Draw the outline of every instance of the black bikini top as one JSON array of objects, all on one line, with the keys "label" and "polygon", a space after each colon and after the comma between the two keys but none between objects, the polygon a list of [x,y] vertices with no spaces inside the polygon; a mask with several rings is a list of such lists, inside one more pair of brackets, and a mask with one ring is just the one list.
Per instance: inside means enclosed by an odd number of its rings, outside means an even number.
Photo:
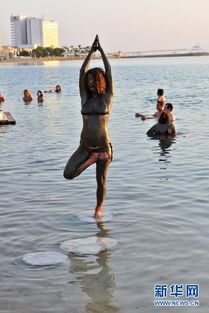
[{"label": "black bikini top", "polygon": [[103,102],[104,103],[91,103],[91,105],[87,104],[82,105],[81,112],[82,115],[104,115],[109,114],[110,109],[111,105],[112,104],[108,105],[107,104]]},{"label": "black bikini top", "polygon": [[111,98],[104,96],[98,97],[101,99],[88,99],[88,97],[86,94],[81,100],[81,114],[84,115],[105,115],[110,113],[110,111],[112,104]]},{"label": "black bikini top", "polygon": [[109,111],[108,113],[97,113],[89,112],[83,113],[81,110],[81,114],[84,115],[109,115]]}]

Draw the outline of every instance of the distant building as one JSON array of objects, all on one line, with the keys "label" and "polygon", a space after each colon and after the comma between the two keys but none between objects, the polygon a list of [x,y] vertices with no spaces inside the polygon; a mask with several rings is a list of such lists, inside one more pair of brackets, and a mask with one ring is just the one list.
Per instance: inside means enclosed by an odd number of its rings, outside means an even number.
[{"label": "distant building", "polygon": [[42,32],[41,30],[42,38],[42,43],[43,47],[51,47],[49,46],[57,47],[59,46],[58,37],[58,25],[56,22],[50,21],[43,21],[42,24]]},{"label": "distant building", "polygon": [[58,32],[58,23],[54,21],[46,21],[42,18],[30,17],[15,15],[10,16],[11,28],[11,42],[12,46],[17,48],[24,49],[32,49],[38,46],[49,47],[53,46],[54,47],[59,47]]},{"label": "distant building", "polygon": [[40,19],[35,17],[25,18],[26,26],[26,32],[27,44],[30,45],[42,46],[42,33],[41,31],[42,19]]},{"label": "distant building", "polygon": [[192,53],[200,53],[205,51],[198,45],[194,45],[193,47],[189,49],[189,52]]},{"label": "distant building", "polygon": [[13,48],[15,47],[7,46],[2,46],[0,50],[0,60],[4,60],[9,59],[16,57],[17,53],[17,49]]}]

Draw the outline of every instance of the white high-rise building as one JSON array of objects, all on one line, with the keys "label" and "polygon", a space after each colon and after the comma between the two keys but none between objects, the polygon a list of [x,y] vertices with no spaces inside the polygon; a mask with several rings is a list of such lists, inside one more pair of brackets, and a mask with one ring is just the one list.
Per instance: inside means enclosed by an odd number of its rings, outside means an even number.
[{"label": "white high-rise building", "polygon": [[11,45],[15,47],[18,47],[19,45],[23,45],[27,44],[26,37],[27,36],[26,31],[26,22],[25,24],[26,17],[24,16],[13,16],[13,14],[10,18],[11,26]]},{"label": "white high-rise building", "polygon": [[57,47],[59,46],[58,37],[58,25],[56,22],[52,21],[43,21],[42,24],[42,43],[43,47],[48,47],[52,46]]},{"label": "white high-rise building", "polygon": [[58,23],[53,21],[46,21],[42,18],[30,17],[12,15],[10,18],[11,26],[11,36],[12,46],[18,48],[25,48],[32,49],[38,46],[49,47],[59,47],[58,32]]}]

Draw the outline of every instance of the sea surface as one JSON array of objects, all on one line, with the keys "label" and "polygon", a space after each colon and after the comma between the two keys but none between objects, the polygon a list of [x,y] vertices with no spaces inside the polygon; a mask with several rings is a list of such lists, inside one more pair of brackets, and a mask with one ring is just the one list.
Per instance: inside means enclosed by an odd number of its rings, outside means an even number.
[{"label": "sea surface", "polygon": [[[114,158],[109,169],[107,186],[108,190],[103,212],[112,217],[103,222],[97,223],[88,219],[93,215],[96,199],[95,164],[71,182],[63,178],[63,170],[68,159],[78,146],[82,123],[78,82],[82,61],[53,62],[32,64],[13,64],[0,66],[0,91],[8,98],[0,107],[5,111],[9,111],[16,120],[16,125],[0,126],[0,256],[0,313],[112,313],[193,312],[206,313],[209,306],[209,130],[208,122],[209,110],[209,57],[192,57],[110,60],[114,77],[115,93],[109,124],[109,130],[114,151]],[[168,102],[173,102],[177,134],[174,138],[154,139],[147,137],[146,132],[156,121],[151,119],[144,121],[135,117],[135,112],[150,114],[155,112],[157,88],[163,88]],[[67,254],[59,245],[66,240],[87,238],[92,236],[113,238],[118,244],[113,249],[91,254]],[[50,266],[31,266],[24,263],[22,258],[25,254],[39,251],[53,251],[68,255],[66,263]],[[154,300],[165,300],[165,293],[157,296],[155,284],[167,291],[167,300],[199,300],[199,307],[155,307]],[[43,105],[37,104],[36,91],[54,88],[56,84],[61,84],[62,94],[46,94]],[[25,105],[22,99],[24,89],[30,89],[34,99],[31,104]],[[191,293],[188,299],[184,292],[189,284],[199,286],[198,294]],[[102,65],[101,60],[91,62],[91,66]]]}]

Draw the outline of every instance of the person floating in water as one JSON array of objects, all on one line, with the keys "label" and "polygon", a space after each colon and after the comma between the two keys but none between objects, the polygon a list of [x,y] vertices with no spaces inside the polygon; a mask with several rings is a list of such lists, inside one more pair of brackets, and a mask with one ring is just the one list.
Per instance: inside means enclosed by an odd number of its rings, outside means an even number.
[{"label": "person floating in water", "polygon": [[147,132],[148,137],[149,136],[162,135],[175,135],[176,131],[175,125],[170,121],[170,116],[168,113],[164,112],[162,113],[161,113],[160,117],[157,123],[150,128]]},{"label": "person floating in water", "polygon": [[[113,156],[111,143],[107,128],[113,95],[113,85],[111,67],[107,58],[101,46],[97,35],[92,45],[91,49],[84,62],[80,70],[80,75],[79,82],[81,102],[81,112],[83,119],[83,127],[80,139],[80,145],[68,161],[64,170],[64,177],[67,179],[72,179],[81,174],[86,168],[95,163],[96,163],[97,197],[97,203],[95,209],[94,218],[99,219],[102,215],[102,206],[106,196],[106,179],[108,168]],[[88,69],[92,55],[98,50],[100,52],[105,67],[105,71],[98,67]]]},{"label": "person floating in water", "polygon": [[33,99],[33,98],[29,90],[27,89],[26,88],[23,92],[24,95],[23,100],[25,103],[30,103]]},{"label": "person floating in water", "polygon": [[151,116],[147,116],[139,113],[135,113],[135,117],[141,117],[142,120],[150,119],[155,118],[159,119],[161,113],[163,112],[165,103],[166,101],[166,99],[164,95],[164,90],[162,89],[158,89],[157,93],[158,99],[157,97],[157,102],[156,106],[157,112],[156,112]]},{"label": "person floating in water", "polygon": [[44,99],[43,94],[41,90],[38,90],[37,93],[37,100],[39,103],[43,103]]},{"label": "person floating in water", "polygon": [[44,93],[60,93],[61,91],[61,86],[60,85],[56,85],[55,89],[52,89],[44,91]]}]

